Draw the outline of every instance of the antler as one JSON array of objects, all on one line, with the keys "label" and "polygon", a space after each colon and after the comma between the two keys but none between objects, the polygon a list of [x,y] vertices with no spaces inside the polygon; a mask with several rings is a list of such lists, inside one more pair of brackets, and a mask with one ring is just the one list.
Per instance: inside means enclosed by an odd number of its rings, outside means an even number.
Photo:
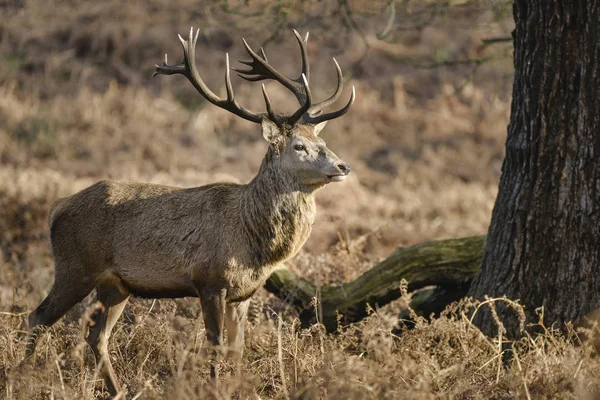
[{"label": "antler", "polygon": [[300,77],[296,79],[290,79],[282,75],[269,64],[263,48],[261,46],[261,51],[262,57],[257,54],[248,44],[244,38],[241,38],[245,47],[251,58],[250,61],[239,60],[239,62],[250,67],[249,71],[235,68],[231,68],[237,72],[239,76],[248,81],[254,82],[269,79],[279,82],[294,94],[301,105],[305,102],[306,94],[296,87],[295,83],[303,84],[302,75],[305,75],[308,81],[310,71],[305,44],[308,39],[308,33],[304,41],[297,31],[293,30],[295,36],[300,46],[302,57],[302,71]]},{"label": "antler", "polygon": [[[347,113],[355,100],[355,88],[356,87],[352,86],[352,93],[350,98],[347,104],[341,109],[337,111],[320,115],[314,117],[310,115],[310,110],[303,118],[303,122],[304,122],[316,125],[316,124],[337,118]],[[323,103],[329,102],[331,98],[324,101]]]},{"label": "antler", "polygon": [[309,115],[314,116],[319,115],[323,109],[329,106],[335,102],[339,97],[342,92],[343,86],[343,78],[341,69],[334,56],[333,59],[336,68],[337,78],[337,86],[335,92],[329,98],[314,105],[313,105],[309,111]]},{"label": "antler", "polygon": [[188,40],[184,40],[179,34],[179,39],[182,44],[184,52],[184,60],[178,65],[167,65],[167,54],[161,65],[157,65],[153,77],[160,74],[165,75],[181,74],[187,78],[201,95],[213,104],[243,118],[252,122],[259,123],[266,117],[278,124],[284,123],[293,126],[299,121],[315,124],[339,117],[347,112],[355,99],[355,91],[353,86],[351,98],[347,105],[338,111],[321,115],[322,109],[332,104],[338,98],[341,93],[343,85],[342,72],[334,57],[338,80],[337,88],[333,95],[320,103],[312,104],[312,96],[308,82],[310,71],[306,47],[308,35],[303,39],[297,31],[293,31],[300,46],[302,61],[302,71],[298,79],[290,79],[277,72],[268,62],[264,49],[261,48],[262,57],[252,50],[246,41],[242,39],[245,47],[252,59],[251,61],[239,61],[249,66],[250,70],[243,70],[232,68],[241,77],[249,81],[259,81],[269,79],[279,82],[294,94],[301,106],[294,114],[288,117],[275,114],[273,110],[264,84],[262,84],[262,90],[268,114],[262,113],[255,113],[246,109],[239,105],[234,96],[230,75],[229,57],[226,53],[226,67],[225,80],[227,95],[227,99],[222,99],[209,89],[200,76],[195,65],[195,48],[199,34],[199,28],[195,34],[191,27]]},{"label": "antler", "polygon": [[[195,63],[195,48],[199,33],[199,28],[194,37],[193,32],[193,28],[190,28],[189,39],[185,40],[178,34],[179,39],[182,44],[184,52],[184,59],[179,65],[167,65],[167,56],[165,53],[165,59],[160,65],[156,65],[156,68],[153,77],[160,74],[165,75],[181,74],[186,77],[203,97],[213,104],[245,119],[252,122],[261,123],[264,114],[255,113],[246,109],[239,105],[234,96],[231,82],[229,60],[228,54],[226,54],[226,68],[225,79],[227,95],[227,99],[222,99],[209,89],[198,73]],[[265,101],[267,101],[266,92],[262,92],[265,94]],[[270,103],[267,108],[270,109]]]},{"label": "antler", "polygon": [[[258,55],[248,44],[245,39],[242,39],[245,47],[251,58],[250,61],[239,60],[251,68],[248,70],[232,68],[242,78],[249,81],[258,81],[270,79],[274,80],[280,83],[293,93],[300,104],[304,106],[307,100],[307,94],[309,90],[308,82],[310,70],[310,66],[308,61],[306,45],[309,36],[308,32],[303,40],[301,36],[296,30],[292,30],[300,47],[302,59],[302,71],[300,77],[296,79],[291,79],[284,76],[272,67],[268,62],[264,49],[261,47],[260,51],[262,56]],[[355,95],[354,87],[352,96],[348,104],[343,108],[336,112],[320,115],[323,109],[336,101],[341,93],[343,88],[343,81],[341,68],[334,57],[333,59],[336,69],[338,80],[336,90],[328,99],[310,106],[304,114],[299,116],[304,122],[315,123],[321,122],[339,117],[347,112],[354,101]],[[296,85],[298,83],[303,84],[304,91],[300,90]],[[287,123],[294,123],[298,121],[290,118]],[[306,82],[301,78],[306,76]],[[293,115],[298,114],[299,110]]]}]

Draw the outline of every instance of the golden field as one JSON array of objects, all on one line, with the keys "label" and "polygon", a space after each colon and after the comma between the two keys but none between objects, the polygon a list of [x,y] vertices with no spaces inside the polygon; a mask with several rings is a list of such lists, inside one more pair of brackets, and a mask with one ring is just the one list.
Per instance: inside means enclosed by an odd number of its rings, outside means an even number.
[{"label": "golden field", "polygon": [[[270,62],[291,76],[299,73],[300,57],[291,30],[310,31],[311,87],[318,100],[334,91],[334,55],[345,73],[346,87],[338,106],[346,102],[350,85],[356,85],[357,99],[348,115],[330,123],[322,134],[331,149],[353,166],[349,180],[323,188],[317,195],[318,219],[304,250],[290,264],[291,269],[324,285],[353,279],[398,247],[435,239],[481,234],[487,231],[500,175],[511,100],[512,66],[510,42],[488,40],[509,37],[513,26],[510,5],[502,1],[294,1],[254,2],[145,0],[92,2],[11,0],[0,4],[0,322],[0,399],[108,398],[93,369],[93,356],[84,343],[80,320],[93,296],[81,303],[39,340],[34,367],[17,373],[15,368],[23,357],[26,316],[45,297],[52,283],[53,269],[47,229],[48,208],[57,198],[69,195],[101,179],[136,180],[190,187],[217,181],[247,182],[254,176],[267,149],[259,128],[205,102],[183,77],[149,77],[167,52],[172,63],[182,56],[177,33],[185,34],[191,25],[201,29],[196,61],[203,78],[215,92],[224,94],[225,51],[235,60],[246,59],[240,37],[245,37],[253,48],[264,44]],[[600,393],[600,365],[594,340],[596,329],[553,332],[512,343],[514,357],[503,359],[497,339],[484,337],[465,317],[470,301],[452,306],[443,317],[419,321],[411,330],[398,325],[398,312],[406,307],[409,294],[383,309],[374,309],[369,319],[329,336],[317,325],[301,330],[292,309],[263,290],[253,300],[242,366],[225,365],[226,374],[217,390],[210,383],[203,348],[205,338],[198,299],[160,300],[132,299],[113,333],[110,349],[114,366],[130,398],[183,399],[209,398],[358,399],[429,399],[596,398]],[[234,78],[237,101],[255,111],[263,107],[259,85]],[[272,101],[285,112],[294,109],[293,96],[273,83],[267,84]]]}]

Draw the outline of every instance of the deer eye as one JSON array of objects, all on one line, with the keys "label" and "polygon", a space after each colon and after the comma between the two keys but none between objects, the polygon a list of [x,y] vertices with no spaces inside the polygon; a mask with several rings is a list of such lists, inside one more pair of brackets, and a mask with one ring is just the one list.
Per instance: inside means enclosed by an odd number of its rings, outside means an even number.
[{"label": "deer eye", "polygon": [[300,144],[296,144],[294,147],[295,150],[298,151],[304,151],[306,149],[304,145]]}]

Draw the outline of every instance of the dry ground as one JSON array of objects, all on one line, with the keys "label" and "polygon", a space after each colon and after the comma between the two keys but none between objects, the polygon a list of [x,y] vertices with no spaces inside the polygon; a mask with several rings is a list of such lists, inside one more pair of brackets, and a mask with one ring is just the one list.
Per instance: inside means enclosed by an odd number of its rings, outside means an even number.
[{"label": "dry ground", "polygon": [[[317,196],[319,217],[305,249],[290,265],[299,272],[323,283],[339,282],[357,276],[395,248],[425,240],[485,233],[488,225],[499,178],[510,105],[511,73],[510,46],[505,42],[483,43],[483,39],[507,37],[512,29],[510,7],[500,1],[459,2],[421,1],[394,2],[394,21],[387,1],[256,1],[244,6],[237,2],[144,0],[91,2],[8,0],[0,3],[0,325],[0,376],[0,397],[24,399],[107,397],[93,372],[91,352],[82,344],[81,315],[91,300],[87,299],[40,340],[34,370],[13,372],[22,356],[26,314],[41,301],[51,286],[53,273],[46,223],[48,207],[56,198],[71,194],[100,179],[138,180],[193,187],[218,180],[248,181],[255,174],[266,149],[257,127],[206,104],[182,77],[148,78],[165,51],[173,62],[182,54],[175,34],[188,32],[190,24],[202,28],[197,61],[202,75],[213,89],[223,92],[224,51],[234,59],[245,58],[239,37],[245,36],[254,47],[264,43],[271,62],[290,74],[299,70],[298,54],[290,28],[311,32],[312,89],[320,99],[330,93],[334,71],[330,58],[334,54],[359,95],[351,113],[328,125],[323,135],[331,148],[353,166],[352,179],[323,189]],[[504,361],[497,340],[485,338],[465,317],[469,304],[457,305],[444,317],[391,334],[406,299],[373,313],[370,318],[335,335],[324,335],[318,326],[302,331],[285,304],[261,292],[253,303],[240,378],[228,377],[218,391],[210,387],[202,350],[204,336],[197,300],[132,300],[114,333],[110,349],[115,367],[131,397],[144,398],[432,398],[593,398],[598,395],[600,370],[593,339],[598,331],[555,333],[504,345]],[[239,102],[262,107],[259,88],[237,79],[234,83]],[[272,83],[268,87],[272,98],[287,111],[294,106],[287,93]],[[483,63],[449,65],[455,60],[487,60]]]}]

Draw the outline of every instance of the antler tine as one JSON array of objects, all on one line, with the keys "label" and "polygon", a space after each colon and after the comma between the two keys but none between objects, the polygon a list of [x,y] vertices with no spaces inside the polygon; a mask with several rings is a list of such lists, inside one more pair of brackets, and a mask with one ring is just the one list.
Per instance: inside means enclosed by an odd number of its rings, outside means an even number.
[{"label": "antler tine", "polygon": [[299,44],[301,52],[302,62],[302,71],[300,77],[294,81],[302,84],[302,75],[306,75],[305,76],[308,81],[310,77],[310,66],[308,60],[306,45],[308,40],[308,31],[305,39],[303,40],[299,33],[293,28],[293,32]]},{"label": "antler tine", "polygon": [[341,109],[337,111],[313,117],[308,114],[305,115],[303,122],[310,123],[315,125],[319,123],[337,118],[345,114],[349,110],[353,103],[355,99],[355,88],[353,85],[352,89],[352,93],[349,102]]},{"label": "antler tine", "polygon": [[334,94],[327,99],[316,104],[312,106],[308,113],[312,116],[316,116],[321,114],[322,110],[327,107],[334,103],[339,97],[342,92],[343,86],[343,78],[341,69],[336,59],[332,58],[335,64],[337,75],[337,86]]},{"label": "antler tine", "polygon": [[261,83],[261,85],[262,91],[266,106],[269,117],[270,120],[274,122],[278,122],[278,119],[274,112],[264,84],[265,83]]},{"label": "antler tine", "polygon": [[[267,64],[268,62],[268,60],[265,52],[263,47],[260,48],[261,51],[261,55],[263,59]],[[240,62],[242,62],[241,60]]]},{"label": "antler tine", "polygon": [[302,118],[306,115],[312,104],[312,95],[309,86],[308,81],[306,76],[302,72],[301,77],[306,95],[306,100],[304,104],[291,116],[287,119],[286,123],[292,126]]},{"label": "antler tine", "polygon": [[184,53],[184,59],[180,64],[174,65],[167,65],[167,55],[161,65],[157,65],[153,76],[160,75],[167,75],[180,74],[186,77],[203,97],[213,104],[245,119],[257,123],[261,123],[262,119],[262,114],[257,114],[246,109],[240,106],[235,99],[233,93],[229,71],[229,63],[228,54],[226,57],[226,63],[227,69],[225,78],[227,93],[227,99],[222,99],[212,92],[204,82],[198,72],[195,63],[195,49],[199,34],[199,28],[195,36],[191,27],[188,40],[185,40],[178,34],[179,39],[182,44]]},{"label": "antler tine", "polygon": [[227,95],[227,99],[230,103],[234,103],[235,101],[233,91],[230,74],[230,69],[229,56],[227,52],[226,55],[226,67],[225,78]]}]

